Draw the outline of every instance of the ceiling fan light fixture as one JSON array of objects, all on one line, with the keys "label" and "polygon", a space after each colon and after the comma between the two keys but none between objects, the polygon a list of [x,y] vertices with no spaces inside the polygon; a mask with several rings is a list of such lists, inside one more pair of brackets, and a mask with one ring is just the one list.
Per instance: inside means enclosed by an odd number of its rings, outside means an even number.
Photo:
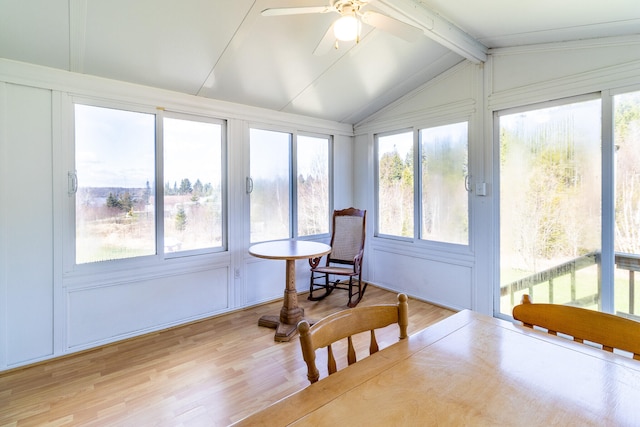
[{"label": "ceiling fan light fixture", "polygon": [[356,17],[351,15],[346,15],[338,19],[334,24],[333,28],[336,39],[343,41],[352,41],[357,39],[359,35],[360,23]]}]

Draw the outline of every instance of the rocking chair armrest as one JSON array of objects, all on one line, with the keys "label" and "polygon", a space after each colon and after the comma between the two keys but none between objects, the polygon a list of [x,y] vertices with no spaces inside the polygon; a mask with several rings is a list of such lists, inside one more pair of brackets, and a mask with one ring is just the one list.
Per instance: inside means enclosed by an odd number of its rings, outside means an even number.
[{"label": "rocking chair armrest", "polygon": [[360,250],[356,256],[354,258],[354,272],[359,274],[361,267],[363,255],[363,250]]},{"label": "rocking chair armrest", "polygon": [[317,268],[320,263],[322,256],[320,257],[311,258],[308,260],[311,268],[312,269]]}]

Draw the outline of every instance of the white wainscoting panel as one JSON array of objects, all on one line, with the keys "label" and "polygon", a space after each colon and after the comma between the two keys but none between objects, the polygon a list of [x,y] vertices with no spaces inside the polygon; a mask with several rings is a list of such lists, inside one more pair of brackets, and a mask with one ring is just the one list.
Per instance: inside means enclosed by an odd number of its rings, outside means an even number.
[{"label": "white wainscoting panel", "polygon": [[472,270],[470,266],[430,259],[413,255],[403,254],[399,252],[373,248],[370,257],[372,263],[373,282],[382,286],[399,291],[405,292],[412,296],[455,309],[472,309]]},{"label": "white wainscoting panel", "polygon": [[70,290],[67,294],[67,311],[68,315],[67,348],[72,350],[90,347],[156,330],[219,313],[228,309],[228,290],[229,272],[227,267],[214,269],[129,283],[117,284],[86,289]]},{"label": "white wainscoting panel", "polygon": [[245,305],[251,305],[274,299],[283,296],[285,287],[286,269],[286,264],[284,260],[273,260],[265,259],[251,258],[246,261]]}]

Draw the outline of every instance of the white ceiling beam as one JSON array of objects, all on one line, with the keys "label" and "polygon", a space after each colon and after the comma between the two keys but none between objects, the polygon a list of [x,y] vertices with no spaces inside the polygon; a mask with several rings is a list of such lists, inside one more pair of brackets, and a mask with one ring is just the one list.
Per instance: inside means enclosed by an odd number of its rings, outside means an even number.
[{"label": "white ceiling beam", "polygon": [[488,48],[455,25],[427,7],[424,3],[419,0],[380,0],[375,3],[375,7],[383,12],[416,26],[424,31],[425,35],[463,57],[474,63],[479,63],[486,62],[487,56]]}]

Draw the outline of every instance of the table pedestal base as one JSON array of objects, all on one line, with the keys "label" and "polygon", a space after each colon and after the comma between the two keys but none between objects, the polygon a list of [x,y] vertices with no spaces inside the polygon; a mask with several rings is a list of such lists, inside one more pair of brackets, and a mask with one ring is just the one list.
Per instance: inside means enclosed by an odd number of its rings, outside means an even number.
[{"label": "table pedestal base", "polygon": [[248,251],[255,256],[272,259],[286,259],[286,280],[283,303],[279,316],[271,315],[262,316],[259,320],[258,325],[276,329],[274,340],[280,342],[288,342],[296,335],[298,322],[302,320],[304,315],[304,309],[298,305],[296,284],[295,263],[297,259],[317,257],[329,253],[332,248],[327,245],[315,242],[293,241],[284,242],[279,241],[262,243],[254,246]]},{"label": "table pedestal base", "polygon": [[276,329],[274,340],[278,342],[288,342],[294,337],[297,332],[297,324],[288,324],[280,321],[280,317],[276,315],[263,315],[259,320],[258,325],[261,326]]}]

